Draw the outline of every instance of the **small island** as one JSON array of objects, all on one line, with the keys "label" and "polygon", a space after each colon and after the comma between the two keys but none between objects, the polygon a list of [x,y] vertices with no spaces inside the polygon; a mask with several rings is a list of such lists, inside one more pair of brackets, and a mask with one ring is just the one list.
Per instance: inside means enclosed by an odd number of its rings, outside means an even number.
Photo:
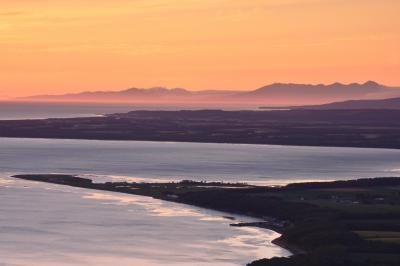
[{"label": "small island", "polygon": [[221,211],[261,218],[261,222],[237,224],[232,222],[231,226],[256,226],[275,230],[283,235],[273,242],[291,251],[294,255],[288,258],[264,259],[247,264],[251,266],[333,266],[351,265],[360,266],[400,266],[400,178],[393,177],[327,182],[297,183],[279,187],[255,186],[241,183],[200,182],[187,180],[168,183],[146,183],[114,182],[96,183],[89,179],[71,175],[31,174],[33,175],[16,175],[15,178],[100,190],[154,197],[154,198],[192,205]]}]

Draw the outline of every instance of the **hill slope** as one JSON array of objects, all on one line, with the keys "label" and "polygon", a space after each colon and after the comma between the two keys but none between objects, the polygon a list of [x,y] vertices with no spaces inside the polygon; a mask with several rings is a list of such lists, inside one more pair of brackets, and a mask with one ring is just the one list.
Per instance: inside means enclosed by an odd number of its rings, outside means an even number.
[{"label": "hill slope", "polygon": [[334,110],[345,109],[400,109],[400,97],[398,98],[394,98],[379,100],[352,100],[340,102],[336,102],[328,104],[312,106],[307,106],[301,108],[309,109],[330,110],[330,109]]}]

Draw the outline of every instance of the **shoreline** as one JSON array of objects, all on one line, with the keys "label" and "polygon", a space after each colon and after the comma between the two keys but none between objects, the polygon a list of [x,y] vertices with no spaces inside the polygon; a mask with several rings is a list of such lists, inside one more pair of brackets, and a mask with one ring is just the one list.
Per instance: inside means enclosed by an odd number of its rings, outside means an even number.
[{"label": "shoreline", "polygon": [[272,239],[272,243],[282,248],[287,250],[292,254],[291,256],[299,255],[301,254],[305,254],[306,252],[300,248],[295,245],[292,244],[282,239],[281,240],[281,236],[277,238],[273,240]]},{"label": "shoreline", "polygon": [[[29,181],[34,182],[41,182],[54,184],[59,185],[64,185],[86,189],[96,190],[101,191],[107,191],[117,193],[131,194],[137,196],[150,197],[158,200],[172,202],[180,204],[187,205],[191,207],[198,207],[210,210],[217,211],[226,212],[229,216],[225,217],[233,217],[229,215],[243,215],[252,218],[257,219],[261,218],[250,214],[243,213],[237,212],[230,212],[222,210],[216,208],[204,207],[205,206],[191,204],[186,202],[178,201],[177,198],[171,197],[154,197],[154,195],[145,194],[141,193],[137,193],[138,191],[133,190],[128,193],[119,191],[99,189],[97,188],[92,188],[79,185],[69,184],[64,184],[55,182],[51,182],[39,180],[35,180],[28,178],[20,177],[25,175],[13,175],[9,178],[15,178]],[[272,225],[270,221],[269,221],[264,218],[262,218],[263,221],[258,222],[236,223],[230,223],[229,226],[236,227],[256,227],[262,229],[266,229],[274,232],[280,234],[280,236],[272,240],[271,243],[277,246],[290,252],[291,256],[305,253],[305,251],[293,244],[281,239],[283,232],[282,228],[277,227]],[[231,183],[222,183],[216,182],[222,188],[234,189]],[[237,183],[232,184],[237,186],[236,189],[244,188],[249,187],[257,187],[252,185]],[[145,185],[164,184],[162,183],[140,183]],[[179,184],[179,182],[167,182],[170,184]],[[215,184],[212,182],[205,182],[209,184]],[[202,184],[202,182],[195,182],[198,183]]]},{"label": "shoreline", "polygon": [[289,257],[296,255],[304,254],[306,253],[304,250],[297,246],[282,239],[282,236],[284,232],[282,229],[283,228],[279,228],[269,225],[268,226],[268,222],[249,222],[251,223],[246,223],[230,224],[230,226],[249,227],[255,227],[270,230],[280,234],[280,236],[272,240],[271,243],[284,249],[290,252],[291,254]]},{"label": "shoreline", "polygon": [[[282,144],[257,143],[235,142],[222,142],[190,141],[168,140],[162,140],[122,139],[84,138],[58,137],[37,137],[33,136],[29,137],[21,136],[23,137],[15,136],[4,136],[0,135],[0,139],[25,139],[48,140],[68,140],[85,141],[118,142],[145,142],[158,144],[163,143],[168,143],[175,144],[173,143],[196,144],[214,144],[216,145],[220,144],[227,145],[243,145],[245,146],[249,145],[254,146],[272,146],[277,147],[310,148],[325,148],[338,149],[342,148],[355,149],[362,149],[385,150],[396,151],[400,150],[400,148],[380,147],[349,146],[332,146],[320,145]],[[21,121],[19,120],[0,120],[0,121]],[[28,120],[21,120],[24,121],[30,121]],[[325,181],[331,181],[330,179]]]}]

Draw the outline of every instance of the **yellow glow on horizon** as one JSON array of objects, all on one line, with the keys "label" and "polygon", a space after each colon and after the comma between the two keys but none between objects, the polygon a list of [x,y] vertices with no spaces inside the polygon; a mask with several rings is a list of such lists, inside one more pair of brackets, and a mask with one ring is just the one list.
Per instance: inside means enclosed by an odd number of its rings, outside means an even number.
[{"label": "yellow glow on horizon", "polygon": [[133,86],[141,87],[164,86],[194,89],[253,89],[272,82],[299,82],[313,83],[378,81],[390,85],[400,85],[399,75],[400,71],[400,1],[390,0],[373,1],[369,0],[202,0],[131,0],[97,1],[3,0],[0,5],[0,95],[18,96],[42,93],[61,93],[88,90],[117,90]]}]

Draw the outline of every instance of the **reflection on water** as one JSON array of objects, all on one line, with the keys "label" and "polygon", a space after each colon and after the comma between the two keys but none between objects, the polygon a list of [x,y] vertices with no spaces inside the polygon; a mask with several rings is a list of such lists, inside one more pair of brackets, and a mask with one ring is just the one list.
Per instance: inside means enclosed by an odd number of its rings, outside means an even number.
[{"label": "reflection on water", "polygon": [[[264,239],[260,237],[254,237],[261,231],[257,228],[244,227],[240,227],[244,234],[240,234],[232,237],[217,241],[219,242],[217,243],[223,243],[227,244],[231,246],[243,248],[250,248],[254,246],[260,246],[265,245],[266,248],[271,247],[275,246],[274,245],[270,243],[269,244],[265,243],[265,239]],[[277,237],[279,236],[277,233]]]},{"label": "reflection on water", "polygon": [[134,204],[144,208],[148,211],[150,215],[165,216],[177,217],[178,216],[204,216],[197,212],[193,209],[189,208],[184,208],[179,205],[175,205],[167,206],[164,202],[160,201],[156,201],[146,197],[135,197],[115,194],[99,193],[89,193],[82,198],[91,199],[102,200],[104,205],[105,204],[125,205]]},{"label": "reflection on water", "polygon": [[[227,214],[170,202],[159,201],[153,198],[107,192],[95,192],[85,189],[5,178],[0,178],[0,219],[0,256],[2,265],[32,265],[32,260],[37,265],[97,265],[103,266],[114,265],[225,265],[241,265],[258,258],[289,255],[288,252],[272,244],[271,241],[280,235],[272,231],[256,228],[230,227],[231,219],[227,218]],[[251,218],[238,216],[236,221],[251,221]]]}]

